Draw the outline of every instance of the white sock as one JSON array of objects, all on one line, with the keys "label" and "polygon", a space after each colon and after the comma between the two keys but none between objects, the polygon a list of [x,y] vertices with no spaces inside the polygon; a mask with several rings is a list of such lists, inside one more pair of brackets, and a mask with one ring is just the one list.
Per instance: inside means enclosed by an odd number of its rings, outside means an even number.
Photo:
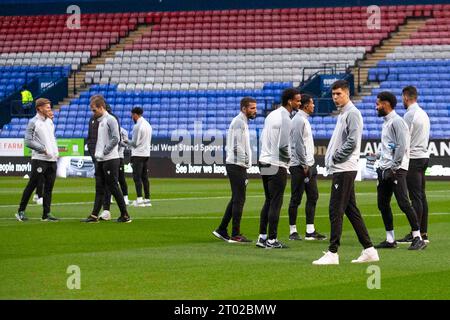
[{"label": "white sock", "polygon": [[390,243],[393,243],[395,241],[394,230],[390,230],[392,231],[386,231],[386,241]]},{"label": "white sock", "polygon": [[259,237],[264,240],[268,239],[267,238],[267,234],[260,234]]},{"label": "white sock", "polygon": [[272,244],[276,242],[278,240],[276,239],[271,239],[266,241],[268,241],[268,243]]},{"label": "white sock", "polygon": [[413,238],[418,237],[422,240],[421,233],[420,235],[420,230],[416,230],[418,231],[412,231]]},{"label": "white sock", "polygon": [[306,227],[306,232],[310,234],[315,232],[315,229],[314,224],[307,224]]},{"label": "white sock", "polygon": [[288,226],[290,227],[290,234],[293,234],[294,232],[298,232],[297,231],[296,225],[292,225]]},{"label": "white sock", "polygon": [[128,202],[128,197],[126,194],[124,197],[124,201],[127,202]]},{"label": "white sock", "polygon": [[140,202],[144,201],[143,200],[143,198],[141,197],[137,197],[137,201]]}]

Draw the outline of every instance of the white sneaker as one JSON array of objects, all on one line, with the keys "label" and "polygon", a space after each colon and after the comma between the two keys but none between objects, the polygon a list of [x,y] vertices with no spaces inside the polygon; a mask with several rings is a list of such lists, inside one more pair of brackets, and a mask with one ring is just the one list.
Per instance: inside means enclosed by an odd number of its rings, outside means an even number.
[{"label": "white sneaker", "polygon": [[152,205],[149,199],[144,199],[144,205],[147,207],[151,207]]},{"label": "white sneaker", "polygon": [[106,210],[104,210],[99,217],[101,219],[99,220],[104,220],[106,221],[111,220],[111,215],[110,211]]},{"label": "white sneaker", "polygon": [[133,201],[133,206],[136,207],[145,207],[145,204],[143,199],[141,198],[136,199],[138,200]]},{"label": "white sneaker", "polygon": [[337,253],[333,253],[329,251],[325,252],[323,252],[324,254],[321,258],[312,262],[313,265],[339,265],[339,257]]},{"label": "white sneaker", "polygon": [[32,201],[34,202],[38,202],[37,201],[39,198],[37,194],[34,194]]},{"label": "white sneaker", "polygon": [[380,260],[379,257],[377,250],[373,247],[371,247],[362,251],[361,255],[356,259],[351,261],[353,263],[361,263],[372,262],[376,262]]},{"label": "white sneaker", "polygon": [[36,204],[38,205],[42,205],[43,203],[43,198],[39,198],[36,200]]}]

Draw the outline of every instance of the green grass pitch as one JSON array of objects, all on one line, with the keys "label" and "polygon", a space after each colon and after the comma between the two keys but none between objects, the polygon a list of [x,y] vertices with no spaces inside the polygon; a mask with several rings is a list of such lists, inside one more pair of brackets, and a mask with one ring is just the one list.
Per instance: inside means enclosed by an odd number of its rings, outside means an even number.
[{"label": "green grass pitch", "polygon": [[[26,212],[31,221],[24,223],[17,222],[14,217],[26,180],[9,177],[0,179],[0,299],[450,299],[450,190],[448,182],[428,182],[427,188],[430,211],[429,235],[431,242],[426,250],[418,252],[408,251],[405,244],[394,250],[380,252],[380,289],[368,289],[367,282],[371,274],[367,273],[367,265],[354,265],[349,262],[360,254],[361,248],[349,221],[345,218],[339,266],[313,266],[311,262],[320,257],[327,248],[328,242],[287,241],[289,229],[287,215],[290,187],[288,182],[279,227],[279,239],[291,246],[285,250],[258,249],[254,244],[228,244],[213,237],[211,233],[219,223],[230,195],[228,179],[151,179],[152,200],[153,206],[149,208],[130,208],[129,212],[134,221],[130,224],[121,224],[110,221],[97,224],[83,224],[78,221],[90,214],[94,193],[94,179],[57,179],[54,190],[52,213],[63,220],[55,223],[39,222],[42,207],[30,205]],[[374,243],[380,242],[385,236],[382,220],[376,205],[376,186],[374,181],[356,183],[357,200]],[[250,180],[241,229],[250,239],[256,240],[259,223],[259,213],[264,200],[261,180]],[[330,181],[319,181],[320,197],[316,214],[316,229],[329,235],[328,208]],[[393,200],[394,220],[396,237],[403,237],[409,230],[406,219]],[[72,264],[80,267],[81,289],[69,290],[66,283],[69,276],[66,269]],[[304,200],[299,212],[298,230],[305,234]],[[130,199],[135,199],[134,185],[129,179]],[[112,204],[113,218],[118,217],[118,207]]]}]

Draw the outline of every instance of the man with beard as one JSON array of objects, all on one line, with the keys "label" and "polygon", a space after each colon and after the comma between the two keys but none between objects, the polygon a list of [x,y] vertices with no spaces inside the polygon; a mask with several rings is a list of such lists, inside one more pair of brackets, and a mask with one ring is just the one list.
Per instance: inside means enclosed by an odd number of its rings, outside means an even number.
[{"label": "man with beard", "polygon": [[386,239],[374,248],[396,248],[397,246],[394,235],[393,216],[390,204],[392,194],[394,194],[400,208],[406,215],[411,227],[413,239],[409,250],[420,250],[425,248],[427,244],[421,239],[420,229],[416,213],[409,200],[406,177],[408,172],[409,159],[410,137],[408,127],[405,121],[396,113],[394,109],[397,103],[396,97],[392,93],[384,91],[378,94],[376,104],[376,108],[379,117],[384,117],[384,121],[381,138],[381,148],[379,166],[377,170],[378,176],[377,197],[378,207],[381,212],[386,232]]},{"label": "man with beard", "polygon": [[[407,181],[409,194],[412,204],[417,214],[421,232],[421,236],[426,243],[429,241],[428,236],[428,204],[425,191],[425,172],[429,163],[429,159],[428,144],[430,136],[430,121],[426,112],[418,105],[417,100],[418,94],[417,89],[413,86],[408,86],[402,89],[402,98],[404,106],[407,110],[403,118],[408,125],[411,136],[410,153],[410,159],[407,177]],[[396,241],[400,243],[411,243],[413,239],[411,232],[403,238]]]},{"label": "man with beard", "polygon": [[287,180],[287,172],[291,159],[291,155],[290,138],[292,125],[290,116],[293,110],[298,110],[301,102],[301,94],[296,88],[288,88],[283,91],[281,98],[282,105],[277,109],[271,112],[265,119],[263,131],[261,135],[261,151],[259,159],[260,172],[262,177],[265,196],[265,201],[260,216],[260,228],[259,235],[256,245],[261,248],[276,249],[288,248],[277,239],[278,224]]},{"label": "man with beard", "polygon": [[289,169],[291,176],[291,198],[288,211],[290,232],[289,240],[301,240],[301,236],[298,234],[296,223],[298,211],[304,191],[306,194],[307,200],[305,205],[306,223],[306,227],[305,240],[325,240],[327,237],[317,232],[314,225],[315,211],[318,198],[317,177],[317,170],[314,165],[315,161],[314,156],[314,142],[311,127],[308,118],[314,111],[314,102],[312,97],[307,94],[302,94],[300,107],[297,113],[292,120],[291,145],[292,157]]},{"label": "man with beard", "polygon": [[[131,116],[135,124],[132,135],[132,140],[128,142],[128,145],[131,149],[131,163],[133,171],[133,179],[135,183],[137,198],[132,204],[136,207],[144,207],[151,206],[150,195],[150,186],[148,178],[148,163],[150,155],[150,149],[152,133],[152,128],[148,121],[143,116],[143,109],[140,107],[134,107],[131,111]],[[142,187],[144,188],[144,194],[145,198],[143,200]]]},{"label": "man with beard", "polygon": [[[220,239],[231,243],[236,242],[240,243],[251,242],[240,231],[240,223],[246,196],[246,187],[248,183],[247,169],[251,167],[252,161],[252,157],[248,124],[248,120],[256,118],[257,109],[256,100],[250,97],[246,97],[241,100],[240,105],[241,112],[232,121],[228,130],[226,151],[227,150],[226,166],[227,174],[229,178],[232,194],[231,200],[228,204],[220,225],[212,234]],[[229,223],[232,218],[232,230],[231,239],[228,234],[227,229]]]}]

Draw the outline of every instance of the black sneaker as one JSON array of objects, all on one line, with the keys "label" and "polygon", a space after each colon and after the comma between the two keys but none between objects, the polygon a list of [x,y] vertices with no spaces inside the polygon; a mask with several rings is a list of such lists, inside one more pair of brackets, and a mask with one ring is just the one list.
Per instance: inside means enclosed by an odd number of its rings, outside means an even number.
[{"label": "black sneaker", "polygon": [[53,216],[50,213],[42,217],[41,221],[55,222],[59,221],[59,219]]},{"label": "black sneaker", "polygon": [[262,248],[266,248],[266,243],[267,241],[260,237],[259,237],[256,243],[256,246]]},{"label": "black sneaker", "polygon": [[302,240],[301,236],[297,233],[299,232],[295,232],[291,234],[290,233],[289,240]]},{"label": "black sneaker", "polygon": [[266,249],[279,249],[288,248],[288,247],[280,242],[276,239],[275,238],[274,242],[270,243],[270,240],[266,241]]},{"label": "black sneaker", "polygon": [[250,243],[253,241],[243,236],[245,235],[240,234],[236,236],[232,236],[229,241],[231,243]]},{"label": "black sneaker", "polygon": [[23,222],[28,220],[29,219],[25,216],[25,212],[23,211],[21,211],[17,213],[16,212],[15,216],[18,221]]},{"label": "black sneaker", "polygon": [[326,236],[321,234],[316,231],[315,231],[311,233],[305,233],[305,240],[311,241],[312,240],[316,240],[320,241],[322,240],[326,240],[327,238]]},{"label": "black sneaker", "polygon": [[92,215],[89,215],[86,219],[82,219],[81,222],[90,223],[98,223],[99,221],[98,217],[94,215],[90,214]]},{"label": "black sneaker", "polygon": [[396,241],[392,242],[389,242],[386,240],[374,246],[374,248],[379,249],[390,249],[397,248],[398,246]]},{"label": "black sneaker", "polygon": [[230,237],[226,231],[222,231],[217,229],[213,231],[212,234],[219,239],[220,239],[226,242],[229,242],[230,238]]},{"label": "black sneaker", "polygon": [[408,233],[410,234],[407,234],[404,238],[396,240],[399,243],[411,243],[413,239],[412,233]]},{"label": "black sneaker", "polygon": [[422,250],[426,248],[427,246],[425,242],[419,237],[415,237],[412,241],[412,242],[408,250]]},{"label": "black sneaker", "polygon": [[427,244],[430,242],[428,238],[428,235],[426,234],[422,234],[424,235],[421,235],[423,241]]},{"label": "black sneaker", "polygon": [[132,221],[132,220],[128,215],[126,216],[120,216],[116,221],[120,223],[131,223]]}]

